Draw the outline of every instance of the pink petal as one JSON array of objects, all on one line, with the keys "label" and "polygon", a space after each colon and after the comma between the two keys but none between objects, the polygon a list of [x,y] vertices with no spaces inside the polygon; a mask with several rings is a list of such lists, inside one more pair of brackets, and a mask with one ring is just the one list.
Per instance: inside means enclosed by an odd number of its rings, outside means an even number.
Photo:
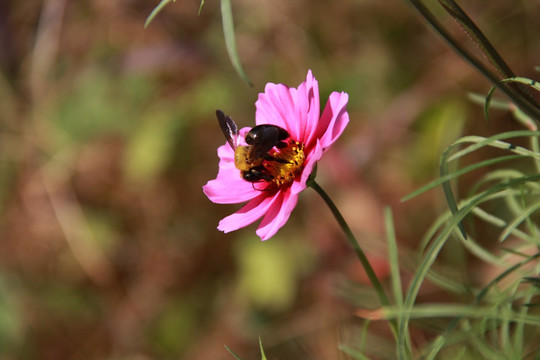
[{"label": "pink petal", "polygon": [[218,226],[218,230],[223,231],[227,233],[249,225],[260,218],[278,201],[279,193],[271,195],[265,192],[259,192],[259,196],[249,202],[237,212],[222,219]]},{"label": "pink petal", "polygon": [[291,213],[297,203],[298,195],[292,193],[288,190],[278,192],[276,198],[278,198],[267,211],[256,232],[256,233],[263,241],[268,239],[275,235],[280,228],[285,225],[290,216]]},{"label": "pink petal", "polygon": [[259,192],[253,188],[252,184],[240,178],[237,179],[219,179],[211,180],[203,187],[203,191],[205,194],[212,202],[222,204],[230,204],[246,202],[256,197]]},{"label": "pink petal", "polygon": [[317,129],[311,136],[320,139],[320,142],[324,150],[325,150],[335,142],[343,132],[349,121],[349,116],[346,110],[346,108],[348,101],[348,94],[343,92],[339,93],[334,91],[330,96],[321,116]]},{"label": "pink petal", "polygon": [[240,172],[234,165],[234,152],[228,143],[218,148],[218,155],[220,158],[218,174],[215,180],[210,180],[203,188],[203,192],[212,202],[224,204],[244,202],[250,200],[259,195],[260,192],[254,189],[252,184],[242,179]]},{"label": "pink petal", "polygon": [[[320,114],[320,107],[318,83],[316,79],[313,76],[311,70],[309,70],[305,81],[299,85],[297,94],[296,105],[296,118],[298,122],[299,132],[299,137],[294,139],[305,143],[308,148],[311,144],[306,144],[307,137],[316,130]],[[288,127],[292,127],[290,123]]]},{"label": "pink petal", "polygon": [[273,124],[286,129],[294,140],[304,142],[307,135],[315,131],[320,113],[319,93],[318,84],[311,71],[309,70],[305,81],[301,83],[297,89],[288,87],[282,84],[274,84],[270,83],[266,85],[264,93],[260,94],[256,106],[256,122],[258,125],[263,124]]},{"label": "pink petal", "polygon": [[294,138],[298,136],[298,132],[295,125],[294,129],[288,126],[296,122],[295,107],[296,89],[290,88],[282,84],[278,84],[268,83],[265,88],[265,92],[260,94],[256,103],[256,124],[271,124],[279,126],[287,130],[292,137]]},{"label": "pink petal", "polygon": [[311,174],[316,164],[322,157],[323,153],[323,149],[318,140],[317,141],[315,147],[311,151],[306,158],[304,164],[304,168],[302,172],[301,178],[297,181],[293,182],[291,189],[292,194],[298,194],[306,188],[306,184],[307,180]]}]

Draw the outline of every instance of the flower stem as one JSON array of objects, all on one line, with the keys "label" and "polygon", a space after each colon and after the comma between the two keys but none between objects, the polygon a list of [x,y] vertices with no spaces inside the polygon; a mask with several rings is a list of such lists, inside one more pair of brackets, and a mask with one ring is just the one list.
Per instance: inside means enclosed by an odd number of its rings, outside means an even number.
[{"label": "flower stem", "polygon": [[307,185],[314,189],[323,199],[330,209],[349,241],[362,265],[368,277],[378,296],[382,306],[389,306],[390,303],[381,283],[376,275],[374,270],[347,223],[334,203],[325,191],[318,185],[313,178],[307,180]]}]

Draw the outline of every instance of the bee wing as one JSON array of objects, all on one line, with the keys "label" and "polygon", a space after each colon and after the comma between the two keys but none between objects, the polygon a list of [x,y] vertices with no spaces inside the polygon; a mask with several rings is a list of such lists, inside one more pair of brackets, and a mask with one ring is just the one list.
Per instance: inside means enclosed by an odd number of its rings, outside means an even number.
[{"label": "bee wing", "polygon": [[228,142],[232,149],[236,148],[238,144],[238,136],[239,132],[236,124],[233,119],[229,116],[224,114],[222,110],[216,110],[216,114],[220,127]]}]

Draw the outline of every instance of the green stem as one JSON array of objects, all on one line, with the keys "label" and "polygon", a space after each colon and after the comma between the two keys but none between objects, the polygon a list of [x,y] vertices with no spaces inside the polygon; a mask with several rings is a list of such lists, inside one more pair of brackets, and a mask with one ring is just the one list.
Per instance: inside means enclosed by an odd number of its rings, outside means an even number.
[{"label": "green stem", "polygon": [[[502,57],[497,51],[487,38],[474,22],[460,6],[453,0],[437,0],[441,5],[454,19],[468,35],[478,48],[482,54],[488,61],[504,79],[515,77],[514,73],[506,63]],[[508,84],[524,97],[524,99],[537,108],[538,108],[538,105],[526,87],[522,84],[515,84]]]},{"label": "green stem", "polygon": [[540,109],[536,103],[531,101],[530,97],[525,97],[519,93],[512,87],[505,83],[500,81],[501,79],[490,71],[487,67],[474,56],[464,47],[458,43],[420,0],[404,0],[413,6],[435,30],[453,49],[476,69],[494,85],[498,88],[516,104],[519,108],[533,119],[540,122]]},{"label": "green stem", "polygon": [[336,219],[339,225],[342,229],[354,250],[364,269],[368,277],[378,296],[382,306],[389,306],[390,303],[381,283],[366,256],[345,220],[334,203],[325,191],[316,183],[314,179],[309,179],[306,184],[314,189],[324,200]]}]

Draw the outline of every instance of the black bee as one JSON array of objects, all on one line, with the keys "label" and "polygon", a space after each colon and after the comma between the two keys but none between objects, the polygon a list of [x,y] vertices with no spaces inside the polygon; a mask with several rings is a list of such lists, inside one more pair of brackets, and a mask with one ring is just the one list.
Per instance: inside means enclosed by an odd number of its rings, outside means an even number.
[{"label": "black bee", "polygon": [[270,150],[275,147],[279,149],[287,146],[286,140],[290,137],[288,132],[282,128],[275,125],[259,125],[252,128],[247,134],[245,139],[247,146],[238,144],[238,139],[239,131],[236,124],[230,116],[226,115],[220,110],[215,110],[219,124],[230,146],[235,152],[235,165],[237,169],[241,171],[242,178],[249,182],[270,181],[274,181],[274,175],[264,166],[266,162],[288,163],[288,161],[283,159],[277,158],[269,154]]}]

